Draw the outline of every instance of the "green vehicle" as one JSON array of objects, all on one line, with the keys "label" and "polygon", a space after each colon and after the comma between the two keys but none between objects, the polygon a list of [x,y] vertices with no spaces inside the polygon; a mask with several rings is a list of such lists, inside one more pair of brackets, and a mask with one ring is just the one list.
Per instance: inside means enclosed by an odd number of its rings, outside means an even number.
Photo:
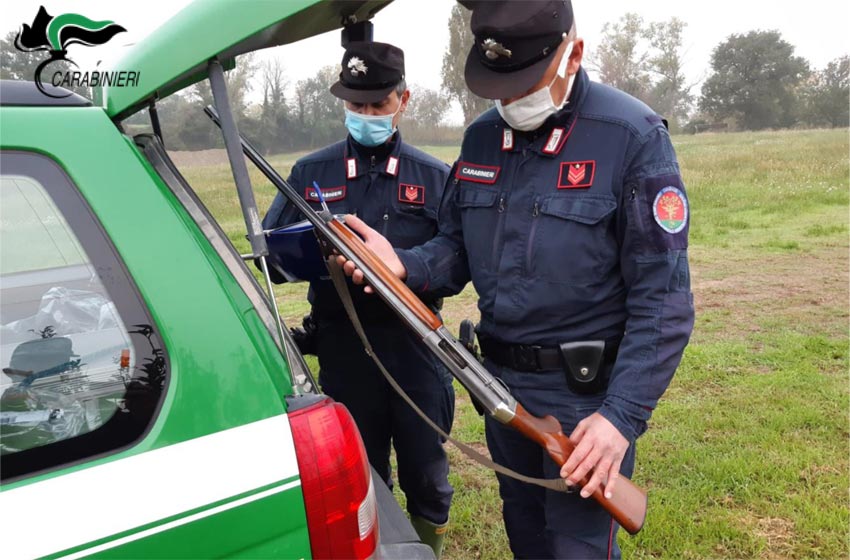
[{"label": "green vehicle", "polygon": [[0,381],[0,518],[3,558],[202,558],[225,557],[300,558],[432,558],[379,478],[372,476],[358,431],[347,409],[317,392],[307,367],[278,316],[267,275],[263,287],[244,262],[263,255],[264,243],[242,157],[230,159],[254,254],[241,256],[170,160],[158,134],[128,136],[121,122],[146,107],[158,132],[155,101],[209,76],[230,153],[234,129],[221,73],[240,54],[301,39],[368,19],[389,0],[213,2],[193,3],[134,48],[118,66],[140,73],[137,85],[97,90],[94,103],[73,94],[59,99],[46,96],[31,82],[3,82],[0,86]]}]

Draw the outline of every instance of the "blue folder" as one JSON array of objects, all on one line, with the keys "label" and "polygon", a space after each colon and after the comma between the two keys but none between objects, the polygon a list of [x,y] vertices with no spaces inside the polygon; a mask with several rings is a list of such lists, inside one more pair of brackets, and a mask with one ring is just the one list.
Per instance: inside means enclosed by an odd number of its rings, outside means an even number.
[{"label": "blue folder", "polygon": [[289,282],[310,281],[330,278],[315,235],[313,226],[310,222],[305,220],[294,224],[266,231],[267,243],[269,251],[269,264]]}]

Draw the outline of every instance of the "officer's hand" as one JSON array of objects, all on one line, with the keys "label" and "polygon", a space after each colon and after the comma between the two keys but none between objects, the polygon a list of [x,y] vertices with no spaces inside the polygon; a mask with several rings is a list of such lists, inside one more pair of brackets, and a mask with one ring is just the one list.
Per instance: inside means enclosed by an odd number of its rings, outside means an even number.
[{"label": "officer's hand", "polygon": [[566,478],[570,485],[577,485],[590,470],[594,469],[592,476],[581,492],[581,497],[588,498],[600,485],[605,482],[605,495],[610,498],[613,493],[622,461],[629,446],[629,441],[608,420],[598,413],[594,413],[580,422],[570,436],[570,439],[576,447],[560,471],[561,477]]},{"label": "officer's hand", "polygon": [[[366,246],[376,254],[398,278],[402,280],[406,279],[406,270],[389,241],[379,233],[357,217],[353,215],[345,215],[345,222],[350,228],[361,236]],[[337,263],[342,266],[346,275],[350,276],[355,284],[365,284],[364,274],[350,261],[340,255],[337,259]],[[372,293],[372,288],[366,285],[365,292]]]}]

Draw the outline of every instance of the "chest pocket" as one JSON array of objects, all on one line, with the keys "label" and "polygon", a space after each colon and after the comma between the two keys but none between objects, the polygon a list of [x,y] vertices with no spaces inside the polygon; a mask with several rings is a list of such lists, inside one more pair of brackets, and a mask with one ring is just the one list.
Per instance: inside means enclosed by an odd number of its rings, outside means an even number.
[{"label": "chest pocket", "polygon": [[613,195],[573,195],[553,194],[542,199],[533,213],[526,254],[526,270],[528,275],[534,279],[557,284],[588,285],[597,282],[618,264],[618,251],[616,238],[611,227],[611,220],[617,206],[616,200]]},{"label": "chest pocket", "polygon": [[402,249],[408,249],[422,244],[434,237],[437,231],[437,225],[436,212],[430,208],[424,206],[399,203],[386,209],[382,217],[381,231],[394,247]]},{"label": "chest pocket", "polygon": [[495,236],[497,235],[500,214],[497,202],[500,193],[496,190],[478,185],[461,182],[457,192],[455,202],[460,211],[465,244],[471,269],[482,268],[486,270],[494,270],[498,267],[498,263],[494,262],[494,248],[496,244]]}]

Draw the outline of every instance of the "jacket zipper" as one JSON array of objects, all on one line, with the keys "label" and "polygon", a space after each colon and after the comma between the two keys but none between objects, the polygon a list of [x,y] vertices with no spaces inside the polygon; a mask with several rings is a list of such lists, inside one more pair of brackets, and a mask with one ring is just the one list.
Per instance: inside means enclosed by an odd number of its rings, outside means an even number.
[{"label": "jacket zipper", "polygon": [[637,199],[637,187],[632,187],[630,191],[629,200],[631,208],[632,214],[632,220],[636,223],[637,227],[637,231],[642,235],[644,228],[638,206],[639,206]]},{"label": "jacket zipper", "polygon": [[540,199],[539,195],[535,197],[532,210],[532,223],[527,243],[526,254],[526,271],[530,276],[533,257],[533,246],[539,221],[538,217],[540,212],[539,199]]},{"label": "jacket zipper", "polygon": [[499,266],[498,256],[500,252],[500,248],[502,233],[503,232],[506,206],[506,196],[503,191],[499,196],[497,211],[499,215],[497,221],[492,253],[491,256],[491,261],[493,264],[493,270],[498,272]]},{"label": "jacket zipper", "polygon": [[[501,191],[497,210],[499,214],[496,229],[491,260],[494,264],[493,270],[498,271],[500,262],[497,259],[501,249],[501,238],[503,233],[507,198],[507,192]],[[528,152],[527,148],[522,149],[522,158],[518,165],[513,169],[511,181],[507,185],[515,184],[517,174],[521,165],[525,163]]]}]

